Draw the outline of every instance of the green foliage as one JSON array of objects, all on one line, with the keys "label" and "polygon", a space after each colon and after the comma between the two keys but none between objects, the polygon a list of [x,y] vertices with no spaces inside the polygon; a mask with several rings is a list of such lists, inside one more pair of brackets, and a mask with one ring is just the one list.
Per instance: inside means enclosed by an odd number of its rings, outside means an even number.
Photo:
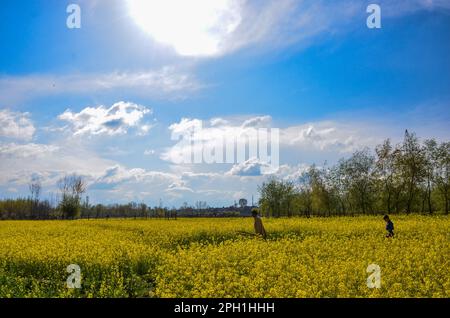
[{"label": "green foliage", "polygon": [[59,207],[65,219],[74,219],[79,217],[81,208],[80,207],[80,201],[78,197],[74,196],[64,196],[61,202]]},{"label": "green foliage", "polygon": [[261,197],[259,201],[262,214],[268,216],[280,217],[285,215],[292,216],[292,205],[296,192],[295,188],[293,183],[288,181],[279,181],[275,179],[271,179],[266,183],[259,187],[259,191]]},{"label": "green foliage", "polygon": [[440,211],[448,215],[450,192],[450,142],[444,142],[439,144],[433,139],[422,142],[413,134],[406,131],[404,141],[400,144],[393,146],[389,139],[375,148],[375,156],[368,149],[358,150],[350,158],[342,159],[334,166],[330,167],[324,166],[320,168],[314,165],[301,175],[297,183],[281,180],[272,179],[265,183],[259,188],[261,208],[265,215],[274,217],[298,215],[310,216],[315,215],[321,216],[367,214],[402,213],[420,212],[429,214]]}]

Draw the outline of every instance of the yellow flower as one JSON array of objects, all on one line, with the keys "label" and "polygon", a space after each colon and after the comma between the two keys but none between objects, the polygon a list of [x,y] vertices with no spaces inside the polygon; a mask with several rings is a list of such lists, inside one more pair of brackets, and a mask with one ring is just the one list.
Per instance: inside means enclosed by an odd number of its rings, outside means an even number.
[{"label": "yellow flower", "polygon": [[[302,219],[264,219],[268,240],[238,234],[252,231],[251,219],[180,219],[175,222],[157,219],[141,220],[20,221],[0,221],[0,297],[450,297],[450,283],[448,268],[450,222],[448,217],[397,216],[396,221],[401,227],[394,239],[385,239],[378,217]],[[66,270],[71,263],[81,267],[81,289],[68,289],[66,282],[70,274]],[[366,270],[369,264],[378,264],[381,270],[381,288],[367,288],[367,279],[370,274]]]}]

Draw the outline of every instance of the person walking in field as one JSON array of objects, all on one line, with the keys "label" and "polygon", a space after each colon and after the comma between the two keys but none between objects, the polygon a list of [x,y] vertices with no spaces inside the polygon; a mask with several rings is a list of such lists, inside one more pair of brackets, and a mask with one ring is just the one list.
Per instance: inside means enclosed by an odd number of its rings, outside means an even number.
[{"label": "person walking in field", "polygon": [[257,235],[261,235],[265,240],[267,236],[265,229],[263,225],[261,217],[259,215],[257,210],[255,209],[252,210],[252,215],[254,219],[254,225],[255,231]]},{"label": "person walking in field", "polygon": [[384,218],[383,218],[386,223],[386,229],[387,233],[386,237],[389,238],[395,237],[394,236],[394,225],[392,221],[390,219],[388,215],[385,215]]}]

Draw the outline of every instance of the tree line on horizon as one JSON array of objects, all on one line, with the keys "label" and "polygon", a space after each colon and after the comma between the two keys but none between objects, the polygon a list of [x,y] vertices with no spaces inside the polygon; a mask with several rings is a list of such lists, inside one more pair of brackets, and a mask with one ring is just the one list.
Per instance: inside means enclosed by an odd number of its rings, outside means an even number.
[{"label": "tree line on horizon", "polygon": [[[433,138],[421,142],[414,133],[406,131],[403,142],[394,146],[389,138],[375,148],[374,154],[367,148],[354,152],[350,158],[340,160],[333,166],[329,167],[325,164],[321,167],[313,165],[295,181],[272,178],[262,184],[258,189],[260,195],[259,210],[262,215],[267,217],[318,216],[340,216],[366,214],[433,213],[443,213],[448,214],[450,193],[450,142],[437,143]],[[52,219],[101,218],[145,218],[149,217],[174,218],[178,216],[197,217],[220,217],[250,215],[253,207],[247,206],[247,200],[243,199],[229,207],[215,208],[209,207],[205,201],[199,201],[192,207],[185,203],[180,208],[150,207],[143,203],[135,203],[103,205],[99,204],[93,205],[89,204],[89,196],[82,197],[86,190],[86,184],[81,176],[72,175],[61,178],[58,182],[59,196],[48,200],[40,200],[41,186],[40,181],[34,180],[29,184],[30,196],[25,198],[0,200],[0,219],[29,219],[33,220]]]},{"label": "tree line on horizon", "polygon": [[77,175],[67,175],[60,179],[57,183],[59,191],[56,197],[53,193],[49,199],[41,200],[40,197],[42,186],[39,180],[33,179],[29,185],[29,196],[25,198],[11,199],[0,200],[0,220],[47,220],[60,219],[67,220],[80,219],[129,218],[158,218],[175,219],[179,216],[188,217],[235,217],[244,214],[250,215],[252,207],[247,206],[247,199],[242,199],[230,206],[226,207],[210,207],[206,201],[197,201],[194,206],[189,206],[186,201],[180,208],[171,208],[163,207],[161,201],[159,206],[151,207],[144,203],[131,202],[123,204],[90,204],[89,200],[89,196],[81,197],[86,191],[86,184],[83,178]]},{"label": "tree line on horizon", "polygon": [[450,141],[439,143],[434,139],[430,139],[420,142],[416,135],[406,130],[403,142],[394,146],[389,138],[376,147],[373,154],[368,148],[354,152],[350,158],[341,160],[333,166],[329,167],[325,165],[321,167],[313,165],[296,181],[272,178],[259,187],[260,198],[259,202],[261,214],[268,217],[313,216],[339,216],[363,214],[377,214],[424,213],[431,214],[439,212],[447,215],[449,211],[450,185]]}]

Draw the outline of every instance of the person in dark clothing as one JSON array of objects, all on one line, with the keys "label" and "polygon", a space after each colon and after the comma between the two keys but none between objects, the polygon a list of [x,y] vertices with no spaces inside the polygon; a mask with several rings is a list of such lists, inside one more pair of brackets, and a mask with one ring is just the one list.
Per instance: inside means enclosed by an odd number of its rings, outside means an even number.
[{"label": "person in dark clothing", "polygon": [[394,237],[394,225],[392,221],[390,219],[388,215],[385,215],[384,218],[383,218],[386,223],[386,230],[387,232],[386,237],[390,238],[393,237]]}]

